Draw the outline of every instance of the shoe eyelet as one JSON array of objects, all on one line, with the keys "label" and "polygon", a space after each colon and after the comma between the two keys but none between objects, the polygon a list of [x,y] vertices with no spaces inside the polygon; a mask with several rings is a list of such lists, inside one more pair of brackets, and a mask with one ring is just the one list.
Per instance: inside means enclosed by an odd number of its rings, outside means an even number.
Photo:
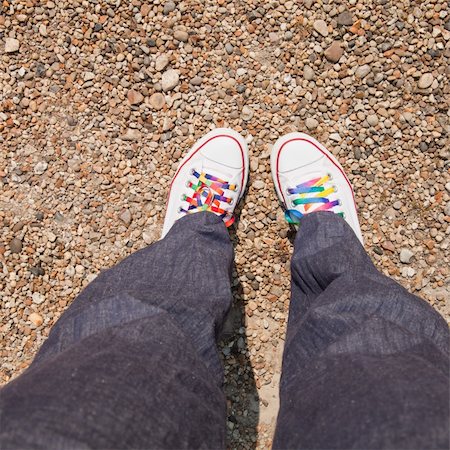
[{"label": "shoe eyelet", "polygon": [[231,200],[227,203],[230,205],[233,205],[234,203],[234,199],[232,198],[229,199]]},{"label": "shoe eyelet", "polygon": [[333,177],[331,173],[327,173],[327,175],[329,179],[329,180],[333,180]]},{"label": "shoe eyelet", "polygon": [[181,207],[179,207],[177,212],[178,214],[182,214],[183,210]]},{"label": "shoe eyelet", "polygon": [[286,188],[285,190],[285,194],[288,196],[290,196],[291,195],[290,190],[290,188]]},{"label": "shoe eyelet", "polygon": [[190,168],[190,174],[193,175],[194,175],[196,171],[195,170],[193,167],[191,170]]},{"label": "shoe eyelet", "polygon": [[185,201],[186,199],[186,195],[184,194],[182,194],[180,198],[182,200],[180,201]]},{"label": "shoe eyelet", "polygon": [[343,211],[342,213],[342,217],[345,221],[346,217],[346,215]]},{"label": "shoe eyelet", "polygon": [[336,194],[338,191],[338,189],[336,185],[333,185],[333,190]]},{"label": "shoe eyelet", "polygon": [[188,188],[190,188],[190,181],[186,181],[185,186]]}]

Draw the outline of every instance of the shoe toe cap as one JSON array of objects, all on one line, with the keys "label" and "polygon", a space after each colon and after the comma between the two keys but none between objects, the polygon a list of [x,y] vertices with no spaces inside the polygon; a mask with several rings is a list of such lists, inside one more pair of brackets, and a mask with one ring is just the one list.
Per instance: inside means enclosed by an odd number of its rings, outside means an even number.
[{"label": "shoe toe cap", "polygon": [[324,155],[318,147],[314,143],[309,141],[305,138],[295,138],[282,144],[282,145],[278,154],[278,162],[277,160],[278,171],[282,173],[288,172],[314,163],[324,157]]},{"label": "shoe toe cap", "polygon": [[238,169],[243,168],[245,164],[244,151],[242,144],[235,137],[226,135],[214,136],[204,144],[200,152],[206,158],[214,162],[231,168]]}]

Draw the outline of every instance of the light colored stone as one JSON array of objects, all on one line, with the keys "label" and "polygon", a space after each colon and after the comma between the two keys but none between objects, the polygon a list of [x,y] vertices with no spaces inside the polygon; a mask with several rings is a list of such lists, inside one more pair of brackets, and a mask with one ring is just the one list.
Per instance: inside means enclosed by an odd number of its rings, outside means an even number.
[{"label": "light colored stone", "polygon": [[304,79],[310,81],[314,79],[315,77],[315,73],[313,69],[308,65],[305,65],[305,66],[303,70],[303,75]]},{"label": "light colored stone", "polygon": [[376,114],[371,114],[367,116],[367,121],[370,126],[376,126],[378,123],[378,118]]},{"label": "light colored stone", "polygon": [[251,311],[255,311],[256,310],[258,306],[256,302],[252,300],[251,299],[248,303],[248,306]]},{"label": "light colored stone", "polygon": [[280,37],[278,33],[274,32],[270,32],[269,35],[270,42],[273,44],[277,44],[280,40]]},{"label": "light colored stone", "polygon": [[176,5],[173,1],[169,1],[164,4],[163,12],[166,16],[167,15],[171,12],[172,12],[176,9]]},{"label": "light colored stone", "polygon": [[309,130],[313,130],[317,128],[319,124],[319,122],[314,118],[308,118],[305,120],[305,124],[306,126]]},{"label": "light colored stone", "polygon": [[366,77],[371,71],[371,67],[368,65],[359,66],[355,73],[355,76],[360,79],[362,79]]},{"label": "light colored stone", "polygon": [[418,83],[418,87],[421,89],[425,89],[429,88],[433,84],[434,78],[432,74],[430,73],[424,73],[420,78]]},{"label": "light colored stone", "polygon": [[47,169],[48,167],[48,163],[44,161],[39,161],[34,167],[34,173],[38,175],[42,175]]},{"label": "light colored stone", "polygon": [[131,211],[128,209],[124,209],[121,213],[119,217],[119,218],[124,224],[128,226],[131,224],[132,218]]},{"label": "light colored stone", "polygon": [[85,81],[90,81],[94,79],[95,78],[95,74],[92,72],[89,71],[84,73],[84,81],[87,82]]},{"label": "light colored stone", "polygon": [[329,33],[328,31],[328,27],[325,21],[323,20],[316,20],[315,22],[314,20],[313,26],[316,31],[324,37],[327,37]]},{"label": "light colored stone", "polygon": [[33,312],[28,316],[28,320],[32,323],[37,327],[41,326],[43,324],[43,320],[42,316],[37,313]]},{"label": "light colored stone", "polygon": [[155,70],[157,70],[159,72],[163,71],[168,65],[169,63],[169,58],[166,54],[162,54],[156,58],[155,65]]},{"label": "light colored stone", "polygon": [[203,79],[201,77],[197,76],[195,77],[190,80],[190,84],[192,84],[194,86],[200,86],[202,83]]},{"label": "light colored stone", "polygon": [[156,110],[161,110],[165,105],[166,104],[164,95],[161,93],[155,93],[150,97],[149,102],[152,108]]},{"label": "light colored stone", "polygon": [[20,41],[14,38],[6,38],[5,41],[5,52],[8,53],[13,53],[18,51],[20,47]]},{"label": "light colored stone", "polygon": [[254,112],[252,108],[246,105],[245,105],[242,110],[242,119],[246,121],[248,121],[252,119],[254,115]]},{"label": "light colored stone", "polygon": [[410,250],[406,248],[402,248],[400,252],[400,261],[405,264],[409,264],[411,261],[411,259],[414,255],[414,253]]},{"label": "light colored stone", "polygon": [[42,304],[45,300],[45,296],[42,294],[38,292],[34,292],[32,295],[32,299],[33,303],[38,304]]},{"label": "light colored stone", "polygon": [[340,142],[341,141],[341,137],[339,133],[332,133],[329,135],[329,139],[336,142]]},{"label": "light colored stone", "polygon": [[125,134],[121,136],[121,139],[127,141],[139,141],[141,138],[141,133],[136,129],[134,129],[130,128],[126,130]]},{"label": "light colored stone", "polygon": [[47,233],[47,237],[49,241],[53,243],[54,242],[56,241],[57,237],[55,234],[50,231]]},{"label": "light colored stone", "polygon": [[182,42],[187,42],[189,37],[188,33],[186,31],[180,30],[176,30],[174,33],[174,38],[179,41]]},{"label": "light colored stone", "polygon": [[447,203],[444,209],[444,213],[448,216],[450,216],[450,201],[448,202]]},{"label": "light colored stone", "polygon": [[173,69],[170,69],[163,73],[161,82],[162,88],[165,92],[172,90],[178,85],[179,81],[179,75],[177,71]]}]

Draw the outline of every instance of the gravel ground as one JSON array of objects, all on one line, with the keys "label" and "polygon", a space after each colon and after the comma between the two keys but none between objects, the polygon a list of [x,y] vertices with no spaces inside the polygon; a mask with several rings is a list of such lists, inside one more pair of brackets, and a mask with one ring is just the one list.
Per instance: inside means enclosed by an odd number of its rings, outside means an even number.
[{"label": "gravel ground", "polygon": [[354,186],[366,248],[380,270],[425,299],[449,319],[449,278],[450,190],[448,133],[450,25],[447,1],[289,1],[140,1],[100,0],[84,1],[3,0],[0,9],[0,267],[2,383],[25,369],[52,326],[80,290],[102,269],[159,238],[168,184],[182,155],[205,131],[218,126],[231,126],[245,135],[251,151],[250,185],[235,234],[236,266],[234,277],[235,301],[222,347],[229,405],[229,441],[232,448],[268,448],[277,411],[277,390],[289,299],[289,261],[293,246],[271,183],[269,160],[271,144],[283,133],[298,130],[308,132],[327,145],[340,160]]}]

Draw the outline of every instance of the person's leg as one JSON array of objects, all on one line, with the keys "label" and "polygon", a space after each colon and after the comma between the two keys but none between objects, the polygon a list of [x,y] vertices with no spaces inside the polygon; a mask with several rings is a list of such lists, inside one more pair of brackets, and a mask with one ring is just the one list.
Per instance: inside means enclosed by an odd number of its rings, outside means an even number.
[{"label": "person's leg", "polygon": [[55,325],[35,360],[27,371],[9,384],[0,393],[1,428],[0,433],[1,448],[111,448],[225,448],[226,403],[221,389],[222,371],[216,348],[215,337],[231,302],[230,278],[233,250],[227,230],[220,218],[210,212],[187,216],[176,222],[165,239],[135,253],[113,268],[102,273],[85,289]]},{"label": "person's leg", "polygon": [[449,337],[448,326],[440,315],[423,300],[409,293],[397,283],[377,271],[352,230],[344,220],[329,212],[319,212],[303,216],[296,238],[294,255],[292,261],[292,293],[280,391],[281,403],[274,443],[274,449],[312,448],[325,449],[380,449],[384,448],[407,449],[449,449],[449,368],[448,351]]}]

